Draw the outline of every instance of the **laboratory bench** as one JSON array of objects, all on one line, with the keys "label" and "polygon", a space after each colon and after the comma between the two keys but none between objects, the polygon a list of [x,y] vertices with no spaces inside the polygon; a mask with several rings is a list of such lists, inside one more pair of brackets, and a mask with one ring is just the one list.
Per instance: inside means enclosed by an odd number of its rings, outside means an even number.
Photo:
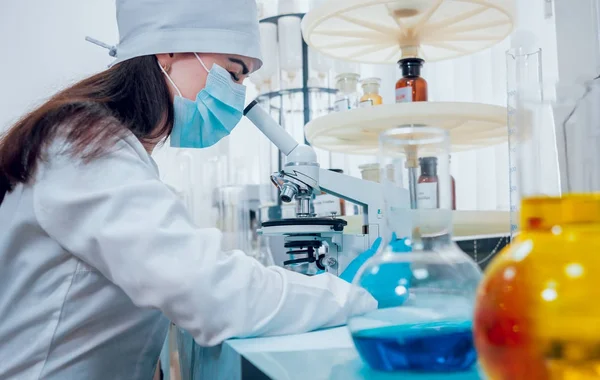
[{"label": "laboratory bench", "polygon": [[[346,327],[337,328],[290,336],[230,340],[217,347],[205,348],[198,346],[190,335],[182,331],[178,333],[180,362],[182,373],[182,380],[199,380],[203,379],[220,380],[319,380],[323,379],[358,380],[370,379],[377,380],[398,379],[415,380],[419,379],[436,380],[478,380],[484,378],[476,368],[466,372],[446,373],[410,373],[406,372],[386,373],[371,370],[360,358]],[[484,269],[494,256],[506,246],[510,239],[505,233],[500,235],[467,236],[454,239],[460,248],[477,262]]]},{"label": "laboratory bench", "polygon": [[[182,369],[186,367],[190,370],[183,374],[183,380],[213,379],[218,380],[383,380],[393,379],[416,380],[478,380],[483,379],[477,367],[465,372],[445,373],[423,373],[401,372],[388,373],[373,371],[360,359],[346,326],[303,334],[278,337],[230,340],[218,347],[204,348],[194,345],[191,356],[182,358]],[[190,363],[184,362],[191,359]]]}]

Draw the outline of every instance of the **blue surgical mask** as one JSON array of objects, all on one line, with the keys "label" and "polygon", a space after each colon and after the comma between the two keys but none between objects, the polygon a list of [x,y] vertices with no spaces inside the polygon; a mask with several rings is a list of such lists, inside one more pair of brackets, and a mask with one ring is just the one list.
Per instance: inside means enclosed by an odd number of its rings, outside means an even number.
[{"label": "blue surgical mask", "polygon": [[212,146],[225,137],[229,135],[242,118],[245,101],[246,87],[233,81],[229,72],[215,63],[210,71],[196,53],[196,57],[208,74],[205,88],[198,93],[195,102],[184,97],[161,65],[161,69],[178,93],[174,100],[174,124],[170,139],[171,147],[192,148],[204,148]]}]

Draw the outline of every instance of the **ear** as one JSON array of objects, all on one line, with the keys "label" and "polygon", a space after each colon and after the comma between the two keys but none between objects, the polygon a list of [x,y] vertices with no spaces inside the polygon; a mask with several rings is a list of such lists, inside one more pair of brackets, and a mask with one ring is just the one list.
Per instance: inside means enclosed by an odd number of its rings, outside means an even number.
[{"label": "ear", "polygon": [[161,66],[165,71],[165,72],[169,73],[171,68],[172,63],[175,59],[175,55],[172,53],[165,53],[163,54],[156,54],[156,57],[158,61]]}]

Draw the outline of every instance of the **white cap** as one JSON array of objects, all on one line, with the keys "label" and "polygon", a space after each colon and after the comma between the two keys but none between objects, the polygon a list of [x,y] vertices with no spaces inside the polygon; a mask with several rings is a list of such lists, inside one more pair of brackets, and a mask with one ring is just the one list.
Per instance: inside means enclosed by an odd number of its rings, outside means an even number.
[{"label": "white cap", "polygon": [[254,70],[262,67],[258,16],[256,0],[116,0],[117,16],[120,38],[119,44],[114,47],[107,46],[111,55],[117,58],[113,65],[136,57],[164,53],[215,53],[239,55],[256,59]]}]

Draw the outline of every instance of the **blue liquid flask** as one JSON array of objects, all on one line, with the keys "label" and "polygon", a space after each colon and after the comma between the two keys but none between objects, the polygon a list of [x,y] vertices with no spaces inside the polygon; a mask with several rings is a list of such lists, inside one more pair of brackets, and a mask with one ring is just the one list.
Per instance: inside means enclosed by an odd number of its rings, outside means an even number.
[{"label": "blue liquid flask", "polygon": [[472,318],[474,307],[474,293],[481,274],[476,265],[464,253],[450,249],[446,251],[416,251],[405,253],[392,252],[388,247],[388,251],[375,256],[361,269],[353,283],[355,291],[368,291],[378,302],[379,308],[371,313],[350,317],[348,324],[355,345],[362,358],[372,369],[381,371],[458,372],[469,370],[477,361],[472,331]]},{"label": "blue liquid flask", "polygon": [[410,325],[404,325],[369,329],[353,333],[353,339],[357,349],[362,357],[373,369],[383,371],[396,371],[400,370],[434,372],[459,371],[468,370],[476,361],[476,355],[470,321],[462,322],[434,322]]},{"label": "blue liquid flask", "polygon": [[[375,370],[388,371],[407,371],[444,373],[468,371],[477,360],[471,328],[477,288],[482,276],[479,266],[453,242],[451,178],[449,172],[450,137],[446,130],[429,126],[407,125],[380,134],[380,167],[386,168],[382,183],[385,206],[385,224],[381,231],[384,236],[390,236],[387,247],[363,264],[353,282],[353,289],[348,299],[348,326],[356,347],[364,361]],[[352,310],[354,297],[367,291],[378,301],[378,309],[360,316]],[[425,159],[436,163],[437,183],[417,183],[419,163]],[[409,199],[405,199],[404,178],[408,178]]]}]

